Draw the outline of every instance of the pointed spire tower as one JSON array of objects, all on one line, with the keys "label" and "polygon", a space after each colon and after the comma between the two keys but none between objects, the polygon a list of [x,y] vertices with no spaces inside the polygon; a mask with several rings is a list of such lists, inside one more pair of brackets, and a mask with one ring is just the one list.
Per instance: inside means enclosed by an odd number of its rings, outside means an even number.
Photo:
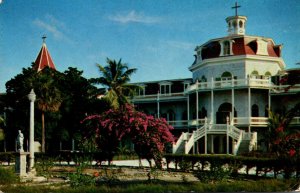
[{"label": "pointed spire tower", "polygon": [[56,70],[56,68],[48,50],[45,42],[46,36],[44,36],[42,37],[43,41],[42,47],[34,63],[34,64],[33,68],[37,70],[37,72],[41,71],[46,67],[52,68],[52,69]]}]

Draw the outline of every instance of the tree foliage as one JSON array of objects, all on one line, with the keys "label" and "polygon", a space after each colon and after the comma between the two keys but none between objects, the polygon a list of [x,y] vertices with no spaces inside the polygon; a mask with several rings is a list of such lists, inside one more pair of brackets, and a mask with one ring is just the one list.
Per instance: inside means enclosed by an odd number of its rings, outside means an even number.
[{"label": "tree foliage", "polygon": [[[14,144],[8,141],[14,141],[18,130],[21,129],[24,134],[25,138],[28,136],[29,102],[27,96],[33,87],[36,94],[35,115],[35,134],[36,140],[42,141],[42,119],[36,118],[42,116],[42,112],[47,117],[45,123],[45,137],[49,148],[57,150],[59,147],[59,141],[68,142],[71,138],[80,137],[80,122],[87,114],[101,113],[108,105],[101,100],[97,99],[97,88],[90,83],[90,81],[82,76],[83,72],[78,70],[75,68],[70,68],[63,73],[50,69],[46,68],[41,72],[37,73],[33,68],[23,68],[22,73],[17,75],[6,83],[7,94],[5,98],[7,107],[10,107],[11,111],[6,113],[7,115],[7,126],[5,131],[8,149],[14,149]],[[71,148],[71,141],[69,144],[64,148]]]},{"label": "tree foliage", "polygon": [[130,84],[129,85],[130,77],[131,75],[136,72],[137,69],[133,68],[129,68],[127,64],[126,63],[122,63],[121,58],[118,62],[114,60],[107,58],[107,66],[103,66],[99,64],[97,64],[98,67],[102,76],[101,77],[92,79],[92,82],[96,84],[100,84],[104,86],[104,87],[108,89],[106,94],[104,98],[110,103],[112,107],[116,109],[123,105],[124,105],[130,102],[129,101],[127,97],[133,95],[138,87],[138,86]]},{"label": "tree foliage", "polygon": [[86,126],[87,130],[85,140],[93,140],[99,151],[103,152],[107,157],[110,162],[115,154],[116,154],[120,141],[126,137],[130,138],[135,147],[136,152],[141,158],[145,158],[148,160],[154,159],[157,166],[161,166],[162,153],[164,152],[167,143],[172,143],[174,140],[173,136],[170,131],[174,128],[172,126],[168,125],[165,119],[158,119],[135,110],[131,105],[127,104],[120,109],[111,109],[100,115],[91,115],[84,119],[83,122]]}]

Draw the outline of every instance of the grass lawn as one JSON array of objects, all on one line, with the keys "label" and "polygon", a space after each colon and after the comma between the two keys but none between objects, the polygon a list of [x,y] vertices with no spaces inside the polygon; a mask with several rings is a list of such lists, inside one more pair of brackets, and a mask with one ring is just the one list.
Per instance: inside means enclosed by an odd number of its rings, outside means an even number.
[{"label": "grass lawn", "polygon": [[157,193],[164,192],[169,192],[167,193],[176,192],[243,192],[241,191],[250,192],[277,192],[290,191],[292,187],[297,182],[288,180],[265,179],[263,180],[229,180],[221,182],[208,183],[194,182],[170,182],[158,180],[150,181],[137,181],[139,182],[134,181],[120,182],[112,184],[103,183],[95,186],[81,186],[74,188],[65,183],[61,184],[44,185],[27,183],[27,184],[22,183],[13,185],[4,185],[0,186],[0,190],[6,193],[16,193],[14,192],[23,193],[94,193],[98,192],[117,193],[126,193],[149,192]]}]

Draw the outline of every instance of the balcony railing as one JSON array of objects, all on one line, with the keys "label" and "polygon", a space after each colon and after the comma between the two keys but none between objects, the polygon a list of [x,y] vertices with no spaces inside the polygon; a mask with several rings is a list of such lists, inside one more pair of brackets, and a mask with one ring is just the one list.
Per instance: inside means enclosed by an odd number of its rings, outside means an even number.
[{"label": "balcony railing", "polygon": [[179,120],[175,121],[167,121],[168,123],[169,124],[174,127],[183,127],[188,125],[188,120]]},{"label": "balcony railing", "polygon": [[248,125],[246,124],[255,125],[267,125],[268,123],[268,118],[266,117],[236,117],[234,118],[233,119],[233,124],[238,125]]},{"label": "balcony railing", "polygon": [[244,79],[239,79],[223,80],[217,81],[213,80],[210,82],[202,82],[196,83],[190,86],[187,90],[187,92],[190,92],[196,90],[216,89],[222,88],[241,87],[246,87],[248,86],[262,88],[268,88],[272,87],[273,89],[273,84],[269,78],[262,79],[254,78],[248,78]]},{"label": "balcony railing", "polygon": [[[234,117],[231,122],[232,125],[249,125],[249,124],[253,126],[267,126],[268,124],[268,117]],[[183,120],[167,121],[168,123],[174,127],[180,127],[193,126],[197,126],[197,125],[201,126],[205,124],[205,119],[196,119],[192,120]],[[213,128],[207,128],[210,130],[224,130],[224,124],[213,124]],[[293,125],[300,125],[300,117],[294,117],[291,122],[290,124]],[[207,122],[209,123],[211,119],[207,119]],[[212,124],[208,124],[210,126]],[[198,125],[197,123],[198,120]]]},{"label": "balcony railing", "polygon": [[292,86],[290,85],[281,85],[275,86],[273,90],[272,89],[272,93],[279,93],[294,92],[300,92],[300,84],[296,84]]},{"label": "balcony railing", "polygon": [[158,94],[142,95],[138,95],[134,96],[132,100],[134,101],[145,100],[162,100],[167,99],[178,98],[185,97],[184,94],[184,92],[178,92],[180,93],[176,92],[178,93],[168,93],[164,94],[158,93]]}]

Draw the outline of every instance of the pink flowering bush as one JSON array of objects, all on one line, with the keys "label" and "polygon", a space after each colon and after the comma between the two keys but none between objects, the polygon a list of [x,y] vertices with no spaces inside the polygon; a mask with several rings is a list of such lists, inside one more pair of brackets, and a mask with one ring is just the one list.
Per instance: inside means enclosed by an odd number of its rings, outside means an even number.
[{"label": "pink flowering bush", "polygon": [[140,157],[149,160],[154,159],[157,166],[161,166],[162,155],[166,148],[166,144],[174,142],[174,139],[170,131],[174,128],[168,124],[165,119],[158,119],[141,112],[136,111],[131,105],[127,104],[118,109],[111,109],[100,115],[95,115],[89,116],[82,121],[88,129],[85,136],[85,140],[92,141],[96,146],[107,158],[110,162],[112,160],[122,139],[129,137],[135,146],[135,151]]},{"label": "pink flowering bush", "polygon": [[269,127],[270,129],[268,138],[270,143],[270,151],[276,155],[278,159],[279,163],[279,167],[284,170],[285,178],[290,178],[292,174],[295,170],[300,178],[300,169],[299,165],[300,157],[300,131],[298,127],[292,127],[291,123],[294,117],[297,116],[300,108],[299,103],[295,107],[286,112],[282,114],[270,112]]}]

